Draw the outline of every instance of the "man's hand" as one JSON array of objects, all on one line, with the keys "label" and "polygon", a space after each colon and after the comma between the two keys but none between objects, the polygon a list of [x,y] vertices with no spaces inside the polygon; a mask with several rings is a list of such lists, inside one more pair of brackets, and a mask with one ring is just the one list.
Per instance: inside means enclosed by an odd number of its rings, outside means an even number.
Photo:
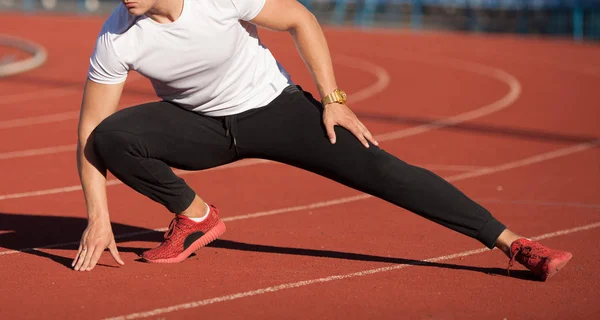
[{"label": "man's hand", "polygon": [[378,147],[378,142],[374,139],[368,129],[364,125],[347,106],[342,104],[333,103],[324,106],[323,119],[327,132],[327,134],[332,144],[335,144],[336,140],[336,134],[335,136],[334,126],[337,125],[344,127],[355,135],[365,147],[369,148],[369,141]]},{"label": "man's hand", "polygon": [[114,260],[121,265],[125,265],[120,256],[117,249],[116,244],[110,223],[100,222],[90,222],[84,231],[82,236],[77,254],[71,266],[77,271],[89,271],[94,268],[105,249],[108,248]]}]

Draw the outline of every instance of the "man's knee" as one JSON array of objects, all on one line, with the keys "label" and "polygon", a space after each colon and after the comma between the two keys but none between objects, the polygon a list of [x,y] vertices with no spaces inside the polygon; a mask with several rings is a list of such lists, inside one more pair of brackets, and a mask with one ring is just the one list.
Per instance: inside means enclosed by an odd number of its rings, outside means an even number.
[{"label": "man's knee", "polygon": [[107,164],[113,159],[117,158],[125,154],[131,154],[136,150],[135,145],[137,145],[135,137],[133,134],[124,131],[114,130],[107,130],[101,124],[90,134],[90,138],[95,153]]}]

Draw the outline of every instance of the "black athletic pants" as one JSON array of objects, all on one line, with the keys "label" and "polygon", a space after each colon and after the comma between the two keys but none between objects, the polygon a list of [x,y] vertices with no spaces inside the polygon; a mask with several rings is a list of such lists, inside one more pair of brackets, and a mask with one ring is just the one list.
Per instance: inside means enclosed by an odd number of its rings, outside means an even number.
[{"label": "black athletic pants", "polygon": [[470,199],[453,186],[432,172],[406,163],[373,145],[366,149],[353,134],[341,127],[335,126],[337,142],[331,145],[322,122],[322,106],[310,94],[295,86],[290,86],[277,98],[266,106],[227,117],[211,117],[200,115],[169,102],[154,102],[120,110],[103,121],[92,133],[94,150],[108,170],[130,187],[165,206],[172,212],[179,213],[186,209],[195,197],[195,192],[179,177],[174,174],[171,167],[187,170],[201,170],[226,164],[245,158],[262,158],[284,163],[316,173],[350,187],[383,199],[479,241],[491,249],[505,227],[485,209]]}]

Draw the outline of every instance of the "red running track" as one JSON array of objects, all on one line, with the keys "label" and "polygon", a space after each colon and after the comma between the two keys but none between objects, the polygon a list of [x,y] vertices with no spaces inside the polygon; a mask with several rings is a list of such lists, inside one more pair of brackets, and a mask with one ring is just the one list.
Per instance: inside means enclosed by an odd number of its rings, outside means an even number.
[{"label": "red running track", "polygon": [[[138,262],[138,253],[157,244],[161,236],[171,217],[166,210],[114,181],[108,188],[114,230],[125,265],[119,268],[105,252],[100,266],[89,273],[74,272],[68,267],[86,222],[83,197],[79,189],[74,152],[78,109],[89,56],[102,19],[89,17],[0,15],[3,32],[39,43],[48,49],[49,61],[41,68],[13,77],[0,79],[0,248],[1,283],[0,318],[54,319],[67,317],[91,319],[120,318],[195,319],[208,315],[218,319],[342,318],[419,319],[588,319],[600,313],[599,299],[600,189],[599,115],[600,47],[557,40],[503,36],[477,36],[447,33],[420,33],[327,29],[339,84],[350,92],[351,106],[381,142],[382,147],[408,162],[425,166],[450,180],[514,230],[528,237],[542,237],[543,244],[571,251],[575,257],[567,267],[547,283],[533,281],[521,267],[506,277],[507,259],[497,251],[484,250],[480,244],[380,200],[362,194],[305,171],[269,162],[243,161],[231,166],[199,173],[181,172],[186,179],[203,197],[220,208],[229,229],[222,238],[181,264],[155,265]],[[314,88],[289,36],[263,32],[266,43],[292,74],[295,81],[313,92]],[[122,101],[122,107],[154,99],[148,81],[131,76]]]}]

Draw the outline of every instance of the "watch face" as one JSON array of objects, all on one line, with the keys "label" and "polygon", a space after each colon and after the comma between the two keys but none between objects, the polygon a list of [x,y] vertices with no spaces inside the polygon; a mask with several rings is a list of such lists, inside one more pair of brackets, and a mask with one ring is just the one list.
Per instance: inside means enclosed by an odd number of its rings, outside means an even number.
[{"label": "watch face", "polygon": [[345,104],[347,100],[347,96],[345,92],[340,90],[340,93],[343,101],[341,102],[344,104]]}]

